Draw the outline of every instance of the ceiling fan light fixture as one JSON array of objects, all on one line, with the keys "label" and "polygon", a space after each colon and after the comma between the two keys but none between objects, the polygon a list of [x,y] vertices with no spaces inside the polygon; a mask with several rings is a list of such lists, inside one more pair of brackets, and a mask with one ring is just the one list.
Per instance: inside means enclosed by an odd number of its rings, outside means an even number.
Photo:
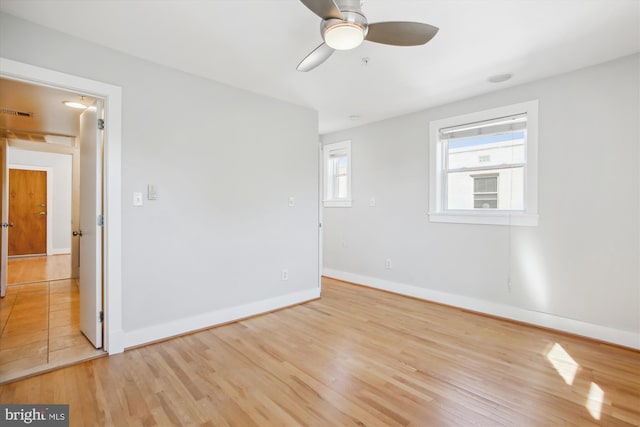
[{"label": "ceiling fan light fixture", "polygon": [[358,47],[364,40],[364,29],[360,26],[356,24],[348,22],[342,22],[329,26],[324,32],[324,37],[325,43],[335,50],[349,50]]}]

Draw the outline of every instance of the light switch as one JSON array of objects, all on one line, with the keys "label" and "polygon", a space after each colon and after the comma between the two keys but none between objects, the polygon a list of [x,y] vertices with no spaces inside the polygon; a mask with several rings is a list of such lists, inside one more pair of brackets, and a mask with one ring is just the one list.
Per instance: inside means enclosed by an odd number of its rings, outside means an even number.
[{"label": "light switch", "polygon": [[373,195],[371,198],[370,196],[369,205],[371,207],[375,207],[376,205],[376,199]]},{"label": "light switch", "polygon": [[134,192],[133,195],[133,206],[143,206],[143,194],[140,192]]},{"label": "light switch", "polygon": [[148,200],[156,200],[157,198],[157,193],[155,184],[148,184],[148,192],[147,196]]}]

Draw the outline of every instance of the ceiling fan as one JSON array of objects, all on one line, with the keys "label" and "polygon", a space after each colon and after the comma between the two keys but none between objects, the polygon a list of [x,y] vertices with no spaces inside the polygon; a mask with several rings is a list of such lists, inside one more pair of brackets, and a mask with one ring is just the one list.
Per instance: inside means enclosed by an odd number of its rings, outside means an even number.
[{"label": "ceiling fan", "polygon": [[383,44],[399,46],[415,46],[425,44],[437,34],[438,28],[428,24],[413,22],[381,22],[369,24],[362,12],[362,0],[300,0],[303,4],[322,19],[320,27],[324,42],[315,49],[301,61],[297,67],[298,71],[309,71],[317,67],[329,58],[335,50],[348,50],[357,47],[365,40]]}]

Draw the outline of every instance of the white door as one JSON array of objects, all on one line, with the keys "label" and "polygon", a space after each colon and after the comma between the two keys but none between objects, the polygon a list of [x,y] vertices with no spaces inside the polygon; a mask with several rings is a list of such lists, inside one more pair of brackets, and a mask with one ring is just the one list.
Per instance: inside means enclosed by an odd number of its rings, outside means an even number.
[{"label": "white door", "polygon": [[8,220],[8,182],[7,163],[8,145],[6,139],[2,139],[0,147],[0,224],[0,297],[4,297],[6,294],[8,257],[8,232],[7,227],[9,227]]},{"label": "white door", "polygon": [[80,131],[79,135],[80,155],[80,255],[80,328],[83,334],[98,348],[102,347],[102,322],[101,318],[102,306],[102,197],[102,132],[98,127],[98,119],[102,117],[102,103],[99,99],[96,104],[86,109],[80,116]]}]

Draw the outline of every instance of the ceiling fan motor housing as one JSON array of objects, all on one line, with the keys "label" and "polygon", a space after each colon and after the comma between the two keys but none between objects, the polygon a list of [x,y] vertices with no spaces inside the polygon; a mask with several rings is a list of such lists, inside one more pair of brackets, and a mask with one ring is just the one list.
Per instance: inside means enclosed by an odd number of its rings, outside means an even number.
[{"label": "ceiling fan motor housing", "polygon": [[358,12],[346,11],[341,11],[344,19],[342,20],[333,18],[322,20],[320,26],[320,30],[323,40],[325,40],[325,32],[330,28],[336,25],[345,24],[345,23],[357,26],[361,28],[365,39],[368,31],[368,23],[364,15]]}]

